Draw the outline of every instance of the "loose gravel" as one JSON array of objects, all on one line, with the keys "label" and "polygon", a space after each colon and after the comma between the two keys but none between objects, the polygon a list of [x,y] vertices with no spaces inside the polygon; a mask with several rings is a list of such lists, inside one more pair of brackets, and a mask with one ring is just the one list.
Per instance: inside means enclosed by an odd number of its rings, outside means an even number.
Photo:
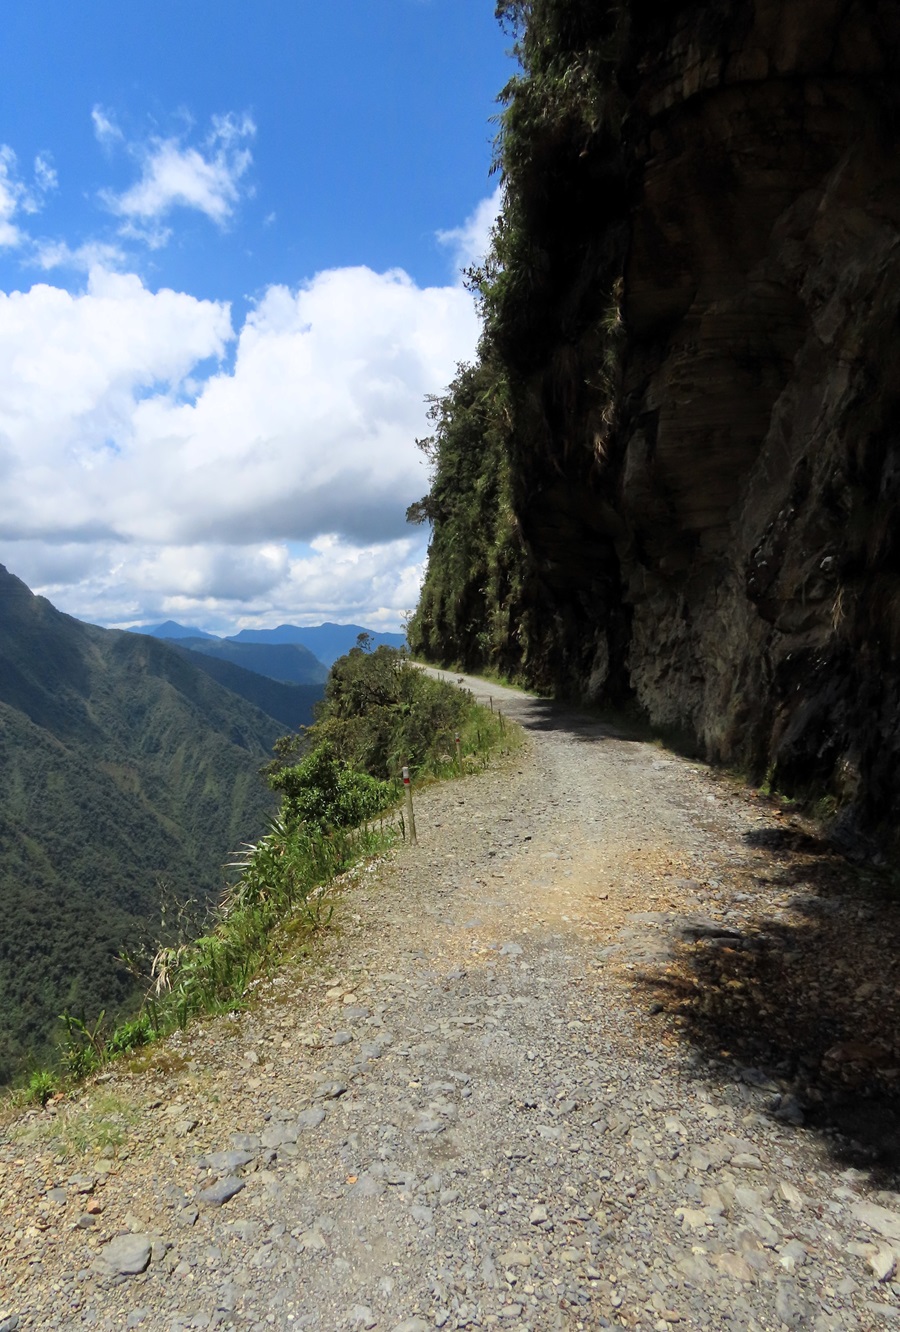
[{"label": "loose gravel", "polygon": [[868,1330],[900,1324],[900,1194],[874,1190],[862,1169],[842,1169],[769,1070],[712,1067],[643,982],[685,937],[729,938],[743,908],[728,886],[766,861],[745,835],[776,820],[700,766],[524,695],[465,681],[527,727],[526,745],[491,771],[417,793],[418,847],[404,847],[353,877],[340,897],[337,929],[314,956],[259,985],[252,1010],[201,1024],[155,1053],[144,1071],[115,1070],[75,1097],[0,1128],[0,1332],[16,1329],[281,1330],[592,1329]]}]

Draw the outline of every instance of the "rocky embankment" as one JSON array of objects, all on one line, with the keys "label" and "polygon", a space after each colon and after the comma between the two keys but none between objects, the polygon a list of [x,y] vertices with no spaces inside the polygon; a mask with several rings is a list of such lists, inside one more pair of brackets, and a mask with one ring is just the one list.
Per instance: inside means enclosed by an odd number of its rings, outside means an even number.
[{"label": "rocky embankment", "polygon": [[622,596],[631,616],[628,680],[654,722],[690,729],[710,758],[773,772],[779,788],[829,792],[847,807],[856,830],[894,832],[900,754],[896,535],[898,514],[897,362],[900,355],[900,168],[892,130],[900,54],[900,19],[895,5],[761,1],[685,7],[648,33],[631,106],[635,192],[622,310],[627,341],[616,455],[605,482],[616,498]]},{"label": "rocky embankment", "polygon": [[[783,814],[697,766],[583,717],[491,687],[496,703],[525,723],[527,744],[494,770],[418,793],[418,842],[349,881],[339,899],[338,926],[315,956],[260,984],[252,1010],[199,1025],[152,1055],[143,1071],[118,1068],[70,1100],[8,1121],[0,1131],[0,1329],[190,1330],[195,1329],[427,1332],[431,1329],[716,1329],[863,1332],[900,1322],[900,1196],[870,1153],[889,1158],[896,977],[871,965],[880,948],[890,951],[898,916]],[[826,1129],[831,1105],[864,1110],[859,1131]],[[879,1106],[880,1141],[864,1135]]]}]

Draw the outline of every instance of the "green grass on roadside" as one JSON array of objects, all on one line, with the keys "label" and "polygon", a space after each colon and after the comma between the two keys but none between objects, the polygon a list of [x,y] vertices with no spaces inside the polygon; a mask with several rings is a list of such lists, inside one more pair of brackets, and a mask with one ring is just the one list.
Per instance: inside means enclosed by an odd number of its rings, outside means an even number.
[{"label": "green grass on roadside", "polygon": [[33,1070],[26,1084],[13,1094],[18,1103],[44,1104],[115,1059],[138,1054],[200,1015],[230,1012],[246,1003],[251,982],[286,956],[300,953],[316,933],[331,923],[337,881],[357,864],[384,853],[406,830],[396,810],[402,798],[401,768],[408,765],[416,782],[459,778],[487,767],[492,755],[519,747],[521,731],[499,715],[478,705],[466,690],[423,674],[402,651],[382,647],[371,653],[360,646],[334,665],[316,725],[277,743],[275,760],[264,770],[270,786],[282,795],[281,811],[263,837],[236,853],[228,867],[229,885],[200,937],[162,942],[147,960],[146,994],[139,1013],[111,1029],[103,1013],[89,1019],[71,1014],[61,1016],[65,1032],[58,1068]]}]

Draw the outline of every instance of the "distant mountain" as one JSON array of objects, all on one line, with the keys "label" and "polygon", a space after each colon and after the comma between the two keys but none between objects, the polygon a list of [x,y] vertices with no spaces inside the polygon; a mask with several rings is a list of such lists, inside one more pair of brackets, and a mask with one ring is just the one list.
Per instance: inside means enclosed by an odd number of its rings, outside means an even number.
[{"label": "distant mountain", "polygon": [[273,644],[290,643],[306,647],[322,662],[329,666],[355,646],[360,633],[371,637],[373,648],[382,644],[398,648],[405,646],[406,640],[403,634],[368,630],[358,625],[326,622],[320,625],[308,627],[289,625],[282,625],[274,629],[264,630],[245,629],[225,641],[237,643],[264,643]]},{"label": "distant mountain", "polygon": [[314,705],[324,697],[324,683],[306,684],[284,683],[216,656],[196,651],[174,640],[171,647],[186,657],[197,668],[280,722],[286,731],[291,731],[312,724]]},{"label": "distant mountain", "polygon": [[60,613],[0,566],[0,1082],[7,1080],[28,1056],[44,1057],[61,1012],[114,1013],[133,1000],[134,982],[116,959],[120,951],[157,938],[162,883],[177,897],[211,903],[222,889],[221,867],[231,851],[260,833],[273,803],[257,772],[285,727],[194,666],[192,657],[152,637],[97,628]]},{"label": "distant mountain", "polygon": [[135,626],[128,632],[135,632],[166,640],[177,640],[189,638],[198,638],[219,641],[216,636],[208,633],[198,628],[186,627],[172,620],[168,620],[156,626]]},{"label": "distant mountain", "polygon": [[203,638],[184,638],[177,640],[179,646],[232,664],[284,683],[303,684],[324,684],[329,669],[305,647],[298,644],[252,643]]}]

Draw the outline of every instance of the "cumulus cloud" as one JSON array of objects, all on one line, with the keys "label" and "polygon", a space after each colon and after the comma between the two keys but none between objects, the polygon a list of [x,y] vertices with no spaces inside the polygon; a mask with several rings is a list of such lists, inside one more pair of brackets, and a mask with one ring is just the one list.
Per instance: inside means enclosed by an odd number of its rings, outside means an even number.
[{"label": "cumulus cloud", "polygon": [[502,205],[502,186],[498,184],[493,194],[481,201],[465,222],[459,227],[437,232],[438,242],[451,251],[455,269],[460,273],[466,269],[482,262],[490,247],[492,231]]},{"label": "cumulus cloud", "polygon": [[471,299],[459,285],[421,289],[402,271],[378,273],[364,267],[324,271],[297,288],[269,287],[236,331],[227,305],[171,291],[152,292],[135,276],[96,263],[80,296],[46,284],[0,297],[0,561],[63,608],[97,622],[122,624],[170,616],[215,629],[224,616],[232,625],[353,618],[377,626],[395,625],[415,603],[424,557],[423,535],[404,526],[405,509],[428,485],[414,440],[427,431],[424,397],[441,390],[476,346],[479,322]]},{"label": "cumulus cloud", "polygon": [[170,618],[214,632],[232,633],[241,628],[264,627],[282,623],[316,624],[326,620],[361,622],[375,628],[398,628],[417,601],[425,557],[424,543],[419,535],[362,547],[325,535],[298,553],[282,542],[240,547],[217,545],[169,547],[107,543],[50,545],[42,542],[0,543],[0,562],[60,608],[88,621],[120,627],[158,622]]},{"label": "cumulus cloud", "polygon": [[[213,118],[209,134],[199,146],[188,145],[182,136],[152,138],[145,143],[129,145],[129,150],[139,163],[141,177],[121,194],[107,189],[100,195],[107,208],[122,220],[126,234],[159,246],[169,237],[161,222],[176,208],[195,209],[223,227],[232,217],[242,194],[247,192],[244,178],[252,162],[249,144],[257,130],[250,115],[239,117],[230,114]],[[96,106],[92,114],[97,138],[108,144],[121,133],[106,113]]]}]

